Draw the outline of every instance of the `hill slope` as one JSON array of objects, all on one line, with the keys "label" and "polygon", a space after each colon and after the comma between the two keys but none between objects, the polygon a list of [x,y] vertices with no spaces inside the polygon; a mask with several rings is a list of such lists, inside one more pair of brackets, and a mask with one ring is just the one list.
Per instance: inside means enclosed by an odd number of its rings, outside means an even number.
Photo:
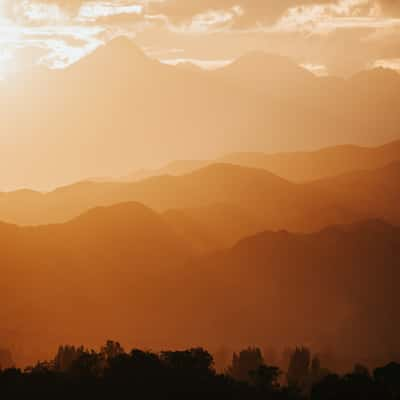
[{"label": "hill slope", "polygon": [[65,224],[23,228],[4,224],[0,225],[0,239],[3,250],[0,255],[0,273],[2,277],[0,284],[1,319],[0,338],[7,332],[15,332],[9,341],[16,344],[23,352],[19,356],[30,362],[51,354],[60,342],[86,342],[95,343],[106,336],[144,339],[144,331],[149,332],[155,312],[154,305],[159,303],[168,294],[159,292],[153,286],[159,287],[173,275],[178,275],[187,261],[197,253],[190,244],[171,227],[162,216],[137,203],[127,203],[111,207],[94,209]]},{"label": "hill slope", "polygon": [[347,356],[350,363],[357,359],[381,361],[394,358],[399,351],[397,313],[400,302],[397,286],[400,275],[400,229],[376,220],[345,226],[334,226],[313,234],[297,234],[269,231],[244,239],[232,248],[195,259],[188,258],[191,253],[156,214],[139,205],[123,205],[115,208],[94,210],[72,222],[59,226],[32,228],[0,227],[2,242],[6,244],[0,256],[2,319],[1,331],[17,332],[14,338],[24,351],[19,357],[34,359],[52,354],[59,343],[83,343],[95,347],[111,336],[129,346],[158,347],[183,347],[193,345],[244,347],[250,343],[278,347],[300,344],[311,345],[315,351],[331,348],[338,357]]},{"label": "hill slope", "polygon": [[[363,357],[370,360],[381,357],[387,360],[398,355],[400,350],[397,339],[400,329],[396,316],[400,298],[395,283],[400,276],[400,229],[376,220],[372,220],[353,225],[332,227],[316,233],[303,235],[280,232],[267,232],[245,239],[231,249],[200,261],[188,271],[202,271],[192,277],[196,291],[190,287],[190,308],[204,326],[212,320],[213,340],[222,342],[232,334],[238,343],[265,343],[283,346],[306,343],[317,349],[331,348],[338,357],[349,357],[349,361]],[[207,299],[201,296],[206,290]]]}]

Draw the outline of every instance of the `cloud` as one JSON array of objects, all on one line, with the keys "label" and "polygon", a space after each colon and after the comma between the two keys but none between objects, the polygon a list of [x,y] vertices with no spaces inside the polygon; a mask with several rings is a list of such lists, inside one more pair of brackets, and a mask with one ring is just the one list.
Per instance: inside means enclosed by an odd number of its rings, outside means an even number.
[{"label": "cloud", "polygon": [[58,0],[54,1],[44,0],[4,0],[0,10],[2,15],[11,20],[21,24],[45,24],[60,23],[77,22],[86,23],[109,19],[107,22],[112,22],[112,19],[119,16],[138,15],[142,13],[144,7],[143,0],[134,1],[130,0],[107,1],[97,0],[93,0],[79,1],[81,0],[64,1]]},{"label": "cloud", "polygon": [[[168,17],[174,23],[181,23],[196,17],[196,16],[211,12],[217,12],[221,13],[226,12],[235,8],[240,8],[242,12],[236,15],[236,25],[243,28],[252,26],[258,23],[268,23],[273,21],[284,13],[290,7],[299,5],[315,3],[315,0],[204,0],[200,1],[196,0],[164,0],[166,1],[153,2],[149,3],[148,7],[149,13],[162,14]],[[319,3],[327,3],[332,0],[319,0]]]},{"label": "cloud", "polygon": [[169,29],[176,32],[187,33],[206,33],[224,31],[229,28],[231,28],[238,16],[242,15],[243,11],[240,7],[234,7],[228,10],[210,10],[206,12],[198,14],[188,21],[177,24],[173,24],[168,20],[167,24]]},{"label": "cloud", "polygon": [[392,69],[400,72],[400,58],[397,58],[393,59],[379,59],[372,63],[371,67],[374,68],[379,68],[377,67]]},{"label": "cloud", "polygon": [[162,59],[161,62],[170,65],[189,64],[193,64],[193,65],[206,70],[213,70],[224,67],[232,63],[235,60],[227,59],[229,60],[222,59],[224,60],[208,60],[188,58],[176,58],[172,59]]},{"label": "cloud", "polygon": [[[83,56],[101,43],[116,35],[135,35],[139,45],[148,47],[156,45],[161,52],[176,48],[182,49],[179,59],[227,60],[235,58],[249,50],[263,50],[293,57],[299,62],[318,72],[318,66],[324,66],[331,72],[348,73],[379,60],[398,59],[400,55],[398,44],[400,39],[400,0],[394,0],[4,0],[0,1],[0,42],[5,49],[30,48],[45,50],[46,54],[40,57],[41,62],[55,66],[67,65]],[[168,60],[175,57],[159,54],[158,58]]]},{"label": "cloud", "polygon": [[113,18],[131,16],[140,16],[143,12],[143,5],[133,3],[132,5],[130,2],[126,3],[113,4],[112,2],[107,2],[89,1],[91,2],[84,3],[79,9],[77,17],[77,20],[81,22],[93,22],[106,21],[110,22]]},{"label": "cloud", "polygon": [[301,68],[302,67],[307,70],[318,76],[326,76],[329,74],[325,65],[317,64],[309,64],[305,63],[307,64],[301,64]]},{"label": "cloud", "polygon": [[[0,6],[3,12],[15,16],[22,13],[33,14],[33,18],[46,17],[47,12],[53,17],[62,15],[73,18],[83,13],[89,18],[112,16],[123,14],[134,14],[139,10],[148,15],[163,15],[174,24],[181,24],[202,15],[213,13],[222,14],[239,7],[243,12],[236,15],[235,21],[236,27],[247,28],[259,24],[271,24],[281,17],[290,9],[299,7],[318,6],[343,7],[344,10],[352,8],[362,16],[367,16],[371,9],[380,9],[385,16],[390,17],[400,16],[400,2],[396,0],[354,0],[340,1],[338,6],[335,0],[197,0],[112,0],[105,1],[82,0],[3,0]],[[347,2],[351,7],[345,6]]]},{"label": "cloud", "polygon": [[382,14],[380,7],[371,4],[370,0],[340,0],[334,3],[324,5],[320,4],[290,8],[277,22],[273,27],[274,30],[281,31],[320,33],[329,33],[338,29],[353,29],[357,28],[364,29],[375,29],[390,28],[400,26],[400,18],[388,18]]}]

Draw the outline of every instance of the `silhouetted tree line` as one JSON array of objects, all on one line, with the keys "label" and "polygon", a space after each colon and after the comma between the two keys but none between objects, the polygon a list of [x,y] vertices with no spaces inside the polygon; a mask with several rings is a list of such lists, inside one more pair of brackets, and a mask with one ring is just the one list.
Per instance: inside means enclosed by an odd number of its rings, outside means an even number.
[{"label": "silhouetted tree line", "polygon": [[318,356],[312,356],[310,350],[304,347],[294,349],[290,355],[288,369],[285,374],[276,367],[267,365],[259,348],[251,347],[233,354],[232,363],[223,373],[216,373],[212,354],[201,348],[195,348],[183,351],[163,351],[159,353],[135,349],[127,353],[118,342],[108,341],[98,352],[81,347],[67,346],[60,346],[53,360],[39,363],[22,371],[16,368],[0,369],[0,399],[37,397],[57,399],[76,398],[104,398],[173,399],[178,398],[193,399],[260,399],[299,400],[303,399],[318,400],[400,400],[400,364],[392,363],[371,372],[363,365],[356,365],[351,373],[343,375],[334,374],[322,367]]}]

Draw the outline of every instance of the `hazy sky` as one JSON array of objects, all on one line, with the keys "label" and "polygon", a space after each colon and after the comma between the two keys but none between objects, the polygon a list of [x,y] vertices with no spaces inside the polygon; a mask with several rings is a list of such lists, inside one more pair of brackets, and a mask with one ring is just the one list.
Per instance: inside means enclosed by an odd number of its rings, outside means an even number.
[{"label": "hazy sky", "polygon": [[134,36],[137,42],[149,55],[172,63],[176,60],[202,60],[205,65],[213,66],[235,58],[249,50],[259,50],[291,56],[302,64],[320,73],[350,74],[363,68],[379,65],[400,69],[400,0],[187,0],[124,0],[102,1],[62,0],[0,0],[0,74],[39,63],[55,67],[62,67],[77,60],[115,35],[124,34]]}]

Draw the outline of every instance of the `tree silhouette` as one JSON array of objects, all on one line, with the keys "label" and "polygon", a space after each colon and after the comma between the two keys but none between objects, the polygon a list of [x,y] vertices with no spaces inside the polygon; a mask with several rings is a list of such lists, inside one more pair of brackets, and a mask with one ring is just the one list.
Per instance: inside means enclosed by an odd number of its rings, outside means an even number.
[{"label": "tree silhouette", "polygon": [[263,356],[260,349],[255,347],[249,347],[243,350],[238,354],[234,353],[231,366],[227,370],[228,374],[234,378],[240,381],[245,381],[250,382],[251,378],[250,373],[254,371],[258,370],[258,368],[264,364]]},{"label": "tree silhouette", "polygon": [[14,364],[12,356],[11,351],[10,351],[6,349],[0,349],[0,370],[5,369],[11,368]]},{"label": "tree silhouette", "polygon": [[80,356],[72,362],[69,371],[73,376],[77,376],[85,378],[95,378],[100,376],[103,374],[105,363],[104,365],[104,360],[101,354],[96,352],[92,350],[84,350]]},{"label": "tree silhouette", "polygon": [[110,360],[124,353],[124,349],[122,347],[119,342],[115,342],[111,340],[108,340],[105,345],[101,348],[101,353],[103,357],[106,361]]},{"label": "tree silhouette", "polygon": [[164,363],[169,367],[175,370],[187,373],[205,373],[207,374],[213,372],[213,367],[214,363],[213,358],[210,353],[201,348],[195,348],[185,351],[166,351],[161,353],[160,357],[163,363]]},{"label": "tree silhouette", "polygon": [[[366,367],[357,364],[352,372],[341,376],[332,374],[326,375],[317,356],[310,361],[310,351],[305,348],[298,348],[293,352],[290,362],[290,371],[296,383],[287,385],[279,381],[279,368],[264,364],[259,348],[250,347],[234,355],[229,374],[217,374],[214,369],[212,356],[205,349],[197,348],[181,351],[165,351],[157,353],[135,349],[127,354],[117,342],[109,341],[98,352],[74,346],[60,346],[54,359],[48,362],[39,362],[33,367],[23,371],[16,369],[0,370],[0,398],[18,398],[65,399],[112,398],[180,399],[257,400],[263,399],[276,400],[302,400],[306,398],[313,400],[398,400],[400,393],[400,365],[394,363],[375,369],[372,377]],[[303,385],[300,392],[298,385]]]},{"label": "tree silhouette", "polygon": [[311,358],[310,350],[304,347],[300,347],[295,349],[291,356],[288,369],[287,376],[287,381],[289,385],[299,388],[304,388],[308,381],[309,373]]},{"label": "tree silhouette", "polygon": [[53,362],[54,364],[54,369],[57,371],[64,372],[69,370],[74,362],[80,358],[84,354],[84,350],[83,346],[79,347],[66,345],[59,347],[56,355]]},{"label": "tree silhouette", "polygon": [[380,368],[375,369],[373,374],[375,381],[384,386],[391,394],[395,398],[400,398],[400,364],[392,362],[392,363]]},{"label": "tree silhouette", "polygon": [[255,370],[249,372],[250,378],[250,382],[255,386],[265,391],[271,391],[275,390],[279,388],[279,377],[281,373],[279,368],[265,365],[261,365]]}]

